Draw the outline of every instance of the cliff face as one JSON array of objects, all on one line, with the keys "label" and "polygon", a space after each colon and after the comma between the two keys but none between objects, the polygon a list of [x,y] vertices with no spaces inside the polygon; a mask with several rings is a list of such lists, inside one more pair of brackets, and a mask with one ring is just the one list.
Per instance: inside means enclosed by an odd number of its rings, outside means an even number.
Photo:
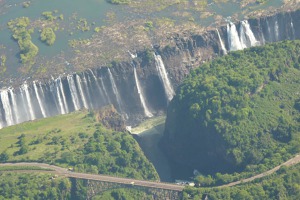
[{"label": "cliff face", "polygon": [[[178,117],[173,107],[180,107],[183,105],[174,105],[178,102],[173,102],[172,106],[168,108],[166,125],[163,144],[165,150],[169,157],[178,163],[203,170],[209,168],[213,170],[214,166],[222,165],[223,170],[234,170],[234,162],[229,156],[225,159],[226,150],[224,147],[224,143],[218,134],[215,134],[214,131],[199,134],[199,122],[194,121],[189,123],[185,122],[181,124],[177,118],[181,118],[182,120],[190,118],[187,116]],[[280,13],[276,15],[258,19],[252,19],[235,24],[236,25],[230,24],[225,27],[219,28],[219,34],[226,49],[226,51],[230,51],[232,48],[241,49],[251,46],[257,45],[261,45],[278,41],[299,39],[300,37],[299,23],[300,11],[290,13]],[[200,56],[210,51],[210,56],[204,58],[212,59],[215,53],[219,55],[223,53],[221,42],[218,38],[218,33],[214,31],[207,33],[209,38],[213,38],[216,43],[205,40],[196,49],[188,48],[189,44],[197,44],[196,40],[185,42],[185,54],[193,55],[198,64],[205,60]],[[247,25],[248,23],[251,29],[251,34],[249,31]],[[192,132],[186,130],[198,130],[198,132]],[[206,51],[201,51],[203,47]],[[190,108],[181,108],[187,110]],[[254,38],[250,35],[253,34]],[[221,38],[227,38],[225,40]],[[200,52],[198,54],[194,52]]]},{"label": "cliff face", "polygon": [[[296,11],[289,13],[282,13],[272,16],[240,22],[221,27],[216,30],[209,31],[200,35],[195,35],[191,33],[187,33],[175,35],[171,38],[173,45],[162,47],[155,46],[153,49],[137,53],[137,57],[133,56],[132,62],[113,63],[111,67],[95,67],[82,73],[67,75],[62,75],[61,77],[54,79],[34,81],[28,80],[21,85],[8,88],[1,89],[0,114],[0,123],[1,127],[20,123],[24,121],[66,113],[83,108],[90,109],[95,109],[112,103],[116,109],[121,113],[129,125],[135,124],[143,119],[152,115],[158,115],[165,112],[170,98],[173,94],[173,89],[177,87],[192,68],[196,67],[207,61],[231,51],[286,39],[300,39],[300,33],[300,11]],[[136,71],[136,77],[134,71],[134,67]]]}]

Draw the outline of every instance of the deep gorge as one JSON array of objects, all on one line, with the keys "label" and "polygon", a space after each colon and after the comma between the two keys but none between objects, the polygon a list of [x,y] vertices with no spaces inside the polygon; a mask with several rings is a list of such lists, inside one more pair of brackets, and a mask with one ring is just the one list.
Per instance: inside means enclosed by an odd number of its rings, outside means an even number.
[{"label": "deep gorge", "polygon": [[227,52],[278,41],[300,39],[300,10],[282,13],[257,19],[251,19],[235,23],[228,22],[228,24],[215,30],[211,30],[201,35],[193,35],[189,33],[175,35],[172,39],[176,45],[163,47],[155,46],[147,51],[137,52],[137,56],[133,55],[127,55],[132,57],[132,62],[113,62],[111,67],[93,67],[81,73],[76,73],[67,75],[63,74],[59,77],[50,78],[46,80],[28,80],[18,85],[2,87],[0,94],[1,99],[0,106],[0,128],[31,120],[67,113],[84,108],[92,110],[111,104],[122,114],[128,125],[134,125],[146,118],[165,113],[168,103],[172,98],[174,91],[191,69],[217,56],[226,54]]}]

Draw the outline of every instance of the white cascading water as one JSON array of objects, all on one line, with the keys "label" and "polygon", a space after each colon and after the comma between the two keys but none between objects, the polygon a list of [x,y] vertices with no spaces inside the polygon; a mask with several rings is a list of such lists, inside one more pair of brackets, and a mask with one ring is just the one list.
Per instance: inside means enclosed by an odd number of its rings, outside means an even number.
[{"label": "white cascading water", "polygon": [[83,91],[81,83],[81,79],[79,75],[76,74],[76,76],[75,74],[78,85],[80,95],[84,105],[84,107],[88,109],[89,107],[85,96]]},{"label": "white cascading water", "polygon": [[123,112],[121,105],[121,101],[119,93],[113,77],[111,72],[109,68],[108,67],[108,72],[110,81],[112,86],[113,92],[116,97],[117,102],[119,109],[119,110],[122,114]]},{"label": "white cascading water", "polygon": [[69,113],[68,105],[66,99],[64,90],[61,77],[58,78],[59,82],[59,86],[62,97],[64,107],[65,111],[65,113]]},{"label": "white cascading water", "polygon": [[257,41],[251,28],[250,25],[246,19],[245,22],[245,32],[249,40],[251,46],[255,46],[259,45],[259,42]]},{"label": "white cascading water", "polygon": [[97,78],[91,69],[88,69],[91,73],[93,77],[96,84],[98,90],[100,94],[101,96],[102,94],[102,97],[104,92],[100,86]]},{"label": "white cascading water", "polygon": [[[83,75],[83,81],[82,81],[84,84],[86,90],[85,90],[87,94],[88,97],[87,102],[91,103],[88,105],[92,108],[93,108],[93,104],[91,102],[91,96],[89,90],[88,83],[84,72]],[[90,79],[89,80],[90,82]]]},{"label": "white cascading water", "polygon": [[13,115],[12,109],[9,101],[8,90],[5,89],[0,92],[1,98],[2,103],[5,114],[5,118],[7,126],[9,126],[14,124]]},{"label": "white cascading water", "polygon": [[66,113],[62,99],[61,95],[59,89],[60,91],[59,86],[58,79],[56,79],[55,82],[55,88],[58,101],[58,103],[60,110],[60,114],[66,114]]},{"label": "white cascading water", "polygon": [[100,82],[104,92],[105,96],[107,100],[107,103],[111,104],[110,98],[109,97],[105,86],[102,78],[100,78]]},{"label": "white cascading water", "polygon": [[227,51],[223,42],[219,33],[218,29],[216,29],[218,37],[220,42],[221,48],[223,52],[224,55],[228,54],[227,53]]},{"label": "white cascading water", "polygon": [[269,24],[268,19],[266,19],[267,29],[268,30],[269,42],[273,42],[273,39],[271,38],[273,38],[271,33],[271,29]]},{"label": "white cascading water", "polygon": [[144,112],[145,116],[149,117],[153,117],[153,115],[149,110],[145,100],[142,92],[141,89],[139,81],[136,70],[136,67],[132,67],[134,68],[134,75],[137,88],[140,99]]},{"label": "white cascading water", "polygon": [[15,115],[15,122],[16,124],[20,123],[20,118],[19,109],[17,107],[17,103],[16,99],[15,94],[12,88],[10,88],[8,89],[11,97],[12,103],[12,108],[13,108],[12,110]]},{"label": "white cascading water", "polygon": [[277,18],[276,17],[275,26],[274,24],[275,37],[276,41],[279,41],[279,27]]},{"label": "white cascading water", "polygon": [[256,39],[251,29],[250,25],[247,20],[245,20],[241,22],[241,27],[243,27],[244,33],[245,38],[247,42],[247,47],[257,46],[259,43]]},{"label": "white cascading water", "polygon": [[[26,120],[30,120],[30,114],[28,110],[28,106],[26,105],[24,105],[23,108],[26,115],[26,119],[25,117]],[[24,92],[22,86],[21,87],[19,90],[20,90],[20,94],[21,96],[22,102],[26,102],[26,100],[24,96]]]},{"label": "white cascading water", "polygon": [[73,75],[69,75],[68,74],[67,79],[69,86],[72,99],[72,100],[75,110],[79,110],[81,106],[80,105],[80,101],[79,101],[77,89],[75,83],[73,79]]},{"label": "white cascading water", "polygon": [[27,82],[23,83],[22,88],[25,93],[26,101],[27,101],[27,105],[29,110],[30,118],[32,120],[36,119],[35,113],[34,112],[32,103],[31,98],[29,91],[28,87],[29,89],[29,87],[27,83],[25,83]]},{"label": "white cascading water", "polygon": [[290,26],[291,24],[292,33],[293,35],[292,34],[292,39],[295,39],[295,32],[294,25],[292,20],[291,18],[291,22]]},{"label": "white cascading water", "polygon": [[132,59],[133,59],[137,57],[137,54],[132,54],[129,50],[128,52],[130,55]]},{"label": "white cascading water", "polygon": [[156,68],[158,72],[160,78],[163,84],[163,85],[167,98],[168,102],[169,100],[170,102],[175,94],[175,93],[171,84],[168,77],[164,64],[160,55],[156,55],[154,52],[153,56],[154,54]]},{"label": "white cascading water", "polygon": [[35,92],[38,102],[40,108],[43,116],[44,118],[47,117],[46,110],[43,103],[39,93],[38,90],[36,83],[36,81],[33,81],[33,85]]},{"label": "white cascading water", "polygon": [[[61,113],[61,109],[58,102],[57,89],[55,81],[55,80],[52,76],[52,80],[47,83],[49,83],[49,87],[51,95],[55,105],[55,109],[56,107],[55,111],[57,111],[57,114]],[[51,108],[51,111],[54,111],[54,109],[52,110]]]},{"label": "white cascading water", "polygon": [[250,45],[247,40],[247,39],[244,26],[245,22],[243,21],[242,20],[239,31],[240,33],[240,42],[242,49],[249,47]]},{"label": "white cascading water", "polygon": [[228,38],[229,50],[231,51],[242,50],[243,48],[240,41],[237,30],[236,31],[236,27],[231,21],[228,25],[227,23],[227,30]]}]

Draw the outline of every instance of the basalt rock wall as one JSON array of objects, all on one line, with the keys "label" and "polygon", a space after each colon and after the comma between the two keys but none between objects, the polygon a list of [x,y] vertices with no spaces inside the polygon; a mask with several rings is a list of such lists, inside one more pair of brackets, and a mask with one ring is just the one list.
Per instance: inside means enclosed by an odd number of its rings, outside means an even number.
[{"label": "basalt rock wall", "polygon": [[84,72],[65,75],[44,80],[28,80],[21,84],[2,88],[0,92],[0,127],[8,126],[31,120],[67,113],[84,108],[93,110],[112,103],[130,126],[137,123],[145,118],[165,113],[170,96],[174,95],[174,91],[191,69],[218,56],[226,54],[231,51],[239,50],[253,46],[262,45],[266,43],[289,39],[300,39],[300,11],[294,11],[256,19],[250,19],[235,23],[229,22],[224,26],[213,29],[201,34],[186,33],[176,34],[171,38],[173,44],[163,47],[155,46],[149,50],[137,52],[137,55],[127,55],[132,57],[132,62],[113,63],[111,67],[99,67],[93,66]]}]

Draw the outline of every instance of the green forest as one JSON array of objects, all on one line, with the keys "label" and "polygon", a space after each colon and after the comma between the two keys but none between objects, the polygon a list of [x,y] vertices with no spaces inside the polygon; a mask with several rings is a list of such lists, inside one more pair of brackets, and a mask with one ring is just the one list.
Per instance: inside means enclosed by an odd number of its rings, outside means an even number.
[{"label": "green forest", "polygon": [[215,200],[219,199],[226,200],[234,199],[243,200],[253,200],[262,199],[275,200],[279,199],[284,200],[296,200],[300,199],[300,166],[299,164],[291,168],[283,167],[276,173],[265,178],[256,180],[256,181],[239,186],[223,188],[203,188],[199,189],[191,188],[186,188],[184,192],[184,199],[194,199],[196,200],[203,199],[206,197],[211,200]]},{"label": "green forest", "polygon": [[[121,177],[149,180],[159,180],[159,177],[154,167],[147,159],[141,150],[138,144],[128,132],[120,132],[107,129],[97,120],[95,116],[98,112],[89,112],[85,110],[81,111],[59,116],[38,120],[0,129],[0,162],[18,162],[22,161],[31,162],[42,162],[61,166],[67,168],[72,168],[77,172],[82,172],[98,174],[106,174]],[[74,179],[71,180],[60,177],[50,178],[54,175],[40,174],[19,174],[17,170],[40,170],[42,169],[31,167],[27,168],[9,167],[0,167],[0,185],[3,186],[0,190],[0,199],[86,199],[87,185],[87,181]],[[111,196],[130,197],[138,195],[147,197],[147,194],[135,190],[126,192],[121,189],[117,189],[103,194],[107,197]],[[6,189],[12,185],[11,190]],[[9,182],[7,182],[8,177],[11,177]],[[101,197],[97,195],[97,200]],[[6,171],[15,171],[14,173]],[[73,192],[70,190],[73,186]]]},{"label": "green forest", "polygon": [[[300,41],[286,41],[261,47],[256,47],[241,51],[231,52],[228,56],[221,57],[194,70],[189,75],[178,89],[175,97],[169,105],[167,117],[164,142],[167,153],[178,162],[183,162],[199,170],[200,173],[213,175],[217,172],[225,173],[242,172],[252,174],[265,171],[281,163],[300,151],[299,132],[300,109],[299,105],[300,45]],[[215,184],[219,184],[229,181],[224,179]]]}]

